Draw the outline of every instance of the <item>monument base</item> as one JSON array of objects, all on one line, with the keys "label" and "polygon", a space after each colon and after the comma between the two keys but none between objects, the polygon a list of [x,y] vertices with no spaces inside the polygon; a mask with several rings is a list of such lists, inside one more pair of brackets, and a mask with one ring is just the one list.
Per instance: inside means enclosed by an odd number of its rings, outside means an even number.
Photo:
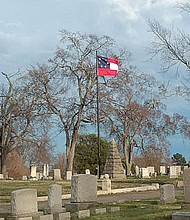
[{"label": "monument base", "polygon": [[40,211],[41,212],[33,213],[29,214],[31,213],[20,215],[15,216],[13,215],[6,217],[6,220],[17,220],[21,218],[25,218],[29,217],[27,218],[31,217],[31,219],[36,219],[34,218],[38,219],[38,217],[44,215],[44,213]]},{"label": "monument base", "polygon": [[66,209],[67,213],[68,212],[74,213],[81,210],[85,210],[97,204],[97,202],[89,202],[87,203],[65,203],[64,205]]},{"label": "monument base", "polygon": [[53,209],[49,208],[45,208],[44,210],[44,214],[50,214],[61,213],[65,213],[66,212],[66,208],[55,208]]}]

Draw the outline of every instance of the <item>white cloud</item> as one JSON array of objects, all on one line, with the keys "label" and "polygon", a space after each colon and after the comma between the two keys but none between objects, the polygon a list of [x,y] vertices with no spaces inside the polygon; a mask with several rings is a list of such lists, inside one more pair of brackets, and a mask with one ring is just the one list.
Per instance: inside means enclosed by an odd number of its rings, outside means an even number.
[{"label": "white cloud", "polygon": [[112,6],[112,10],[114,10],[118,13],[125,14],[125,18],[128,20],[134,21],[138,19],[139,17],[138,12],[138,8],[134,7],[129,2],[125,0],[106,0],[107,4]]},{"label": "white cloud", "polygon": [[140,0],[136,1],[132,0],[105,0],[107,4],[111,6],[111,8],[112,12],[109,13],[111,14],[114,11],[117,18],[118,18],[123,21],[134,22],[139,22],[143,19],[145,18],[154,17],[159,19],[162,20],[167,23],[171,23],[182,18],[177,7],[177,2],[179,3],[183,3],[187,0],[177,0],[179,1],[171,0]]}]

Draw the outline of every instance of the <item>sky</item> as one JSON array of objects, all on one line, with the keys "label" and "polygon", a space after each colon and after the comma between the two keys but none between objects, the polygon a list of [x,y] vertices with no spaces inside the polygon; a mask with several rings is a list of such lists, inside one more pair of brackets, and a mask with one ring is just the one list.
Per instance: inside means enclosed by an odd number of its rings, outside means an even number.
[{"label": "sky", "polygon": [[[66,29],[73,32],[78,31],[82,33],[102,35],[107,35],[113,38],[119,45],[124,46],[132,53],[133,58],[132,62],[140,71],[157,76],[162,81],[168,80],[169,75],[159,74],[160,64],[160,60],[148,61],[148,57],[145,49],[154,37],[149,31],[147,21],[155,19],[166,27],[172,28],[176,27],[187,31],[190,27],[190,23],[186,14],[181,13],[177,7],[176,2],[183,3],[185,0],[126,0],[74,0],[76,1],[67,0],[0,0],[1,4],[0,11],[0,70],[9,74],[15,73],[19,70],[25,70],[38,63],[46,63],[48,59],[52,57],[59,43],[60,37],[59,30]],[[173,97],[165,102],[169,105],[167,111],[171,113],[177,112],[186,116],[190,119],[189,109],[190,105],[181,99]],[[171,153],[172,155],[177,152],[181,153],[185,156],[187,160],[190,160],[190,141],[185,140],[180,137],[175,137],[171,139],[172,144]],[[61,152],[62,147],[62,143],[60,140],[58,144]],[[170,82],[176,83],[176,80],[171,77]],[[3,80],[0,74],[0,83]]]}]

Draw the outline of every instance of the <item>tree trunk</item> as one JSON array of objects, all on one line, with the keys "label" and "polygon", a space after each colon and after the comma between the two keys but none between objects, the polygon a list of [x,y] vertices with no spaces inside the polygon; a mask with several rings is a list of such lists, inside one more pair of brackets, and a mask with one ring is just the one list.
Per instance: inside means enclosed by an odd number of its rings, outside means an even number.
[{"label": "tree trunk", "polygon": [[129,163],[126,164],[127,168],[127,175],[130,176],[131,175],[131,171],[132,163],[127,162]]},{"label": "tree trunk", "polygon": [[74,157],[75,149],[75,145],[74,148],[72,148],[69,152],[68,156],[67,157],[67,166],[66,171],[73,171],[73,165]]},{"label": "tree trunk", "polygon": [[131,150],[130,146],[125,145],[125,156],[126,170],[126,175],[129,176],[131,175],[132,159],[132,155],[133,151],[132,153]]},{"label": "tree trunk", "polygon": [[5,155],[5,152],[4,154],[2,150],[1,161],[1,171],[0,169],[1,175],[2,173],[4,177],[6,173],[6,159],[7,155]]},{"label": "tree trunk", "polygon": [[78,136],[79,124],[79,119],[78,122],[77,122],[75,127],[74,130],[72,137],[71,144],[69,145],[70,147],[67,152],[67,169],[65,170],[69,171],[73,171],[73,164],[75,152],[75,149]]}]

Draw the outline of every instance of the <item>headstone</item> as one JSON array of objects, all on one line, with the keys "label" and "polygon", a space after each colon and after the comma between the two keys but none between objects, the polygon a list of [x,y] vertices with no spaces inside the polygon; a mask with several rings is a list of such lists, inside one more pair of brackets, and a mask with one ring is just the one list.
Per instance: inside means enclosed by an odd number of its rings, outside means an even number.
[{"label": "headstone", "polygon": [[135,172],[137,177],[139,177],[140,173],[140,170],[138,166],[136,164],[135,168]]},{"label": "headstone", "polygon": [[97,202],[97,177],[93,175],[79,174],[78,175],[74,175],[72,176],[71,185],[71,203],[78,203],[93,202]]},{"label": "headstone", "polygon": [[174,185],[170,184],[165,184],[161,186],[160,189],[160,202],[161,204],[174,203],[176,202],[175,195],[175,190]]},{"label": "headstone", "polygon": [[161,175],[165,175],[166,173],[166,167],[164,166],[160,166],[160,173]]},{"label": "headstone", "polygon": [[105,174],[105,179],[102,180],[102,190],[104,191],[108,191],[106,192],[111,193],[111,180],[109,179],[109,175],[107,174]]},{"label": "headstone", "polygon": [[184,208],[190,208],[190,169],[186,169],[185,168],[183,177],[184,191]]},{"label": "headstone", "polygon": [[72,176],[72,171],[67,171],[66,174],[66,180],[71,180]]},{"label": "headstone", "polygon": [[38,210],[37,201],[37,190],[35,189],[22,189],[18,190],[11,192],[11,214],[12,216],[16,216],[29,215],[30,216],[34,214],[37,214]]},{"label": "headstone", "polygon": [[177,178],[178,176],[176,170],[176,166],[170,166],[170,169],[169,174],[170,178]]},{"label": "headstone", "polygon": [[4,179],[4,178],[3,174],[0,174],[0,179]]},{"label": "headstone", "polygon": [[147,168],[149,175],[150,176],[154,176],[152,175],[156,172],[155,171],[154,167],[150,166],[147,167]]},{"label": "headstone", "polygon": [[8,172],[6,172],[4,177],[5,179],[9,179],[9,177]]},{"label": "headstone", "polygon": [[65,212],[65,210],[66,209],[62,208],[62,186],[57,184],[53,184],[48,187],[48,197],[47,210],[46,208],[45,213],[51,214]]},{"label": "headstone", "polygon": [[147,168],[140,168],[141,178],[150,178],[149,173]]},{"label": "headstone", "polygon": [[110,178],[125,178],[124,170],[119,153],[115,140],[113,138],[112,143],[109,148],[108,155],[104,168],[103,174],[109,174]]},{"label": "headstone", "polygon": [[183,187],[184,186],[183,181],[179,181],[181,180],[177,181],[177,187]]},{"label": "headstone", "polygon": [[85,174],[90,174],[90,170],[88,169],[86,169],[85,172]]},{"label": "headstone", "polygon": [[48,164],[44,164],[43,167],[43,178],[46,179],[49,175],[49,165]]},{"label": "headstone", "polygon": [[107,174],[105,174],[103,178],[108,179],[109,179],[109,175]]},{"label": "headstone", "polygon": [[36,172],[36,176],[37,180],[41,180],[43,177],[43,176],[42,172]]},{"label": "headstone", "polygon": [[27,176],[22,176],[22,180],[25,181],[27,180]]},{"label": "headstone", "polygon": [[182,172],[181,166],[175,166],[176,168],[176,172],[177,176],[179,176],[183,173]]},{"label": "headstone", "polygon": [[32,179],[36,179],[36,165],[31,165],[30,168],[30,176]]},{"label": "headstone", "polygon": [[54,185],[50,185],[48,188],[48,207],[51,209],[60,209],[62,206],[62,186],[57,184],[52,184]]},{"label": "headstone", "polygon": [[54,169],[53,172],[53,176],[54,174],[53,179],[56,180],[61,180],[61,176],[60,169]]},{"label": "headstone", "polygon": [[187,166],[189,165],[185,165],[183,168],[183,170],[190,168]]}]

